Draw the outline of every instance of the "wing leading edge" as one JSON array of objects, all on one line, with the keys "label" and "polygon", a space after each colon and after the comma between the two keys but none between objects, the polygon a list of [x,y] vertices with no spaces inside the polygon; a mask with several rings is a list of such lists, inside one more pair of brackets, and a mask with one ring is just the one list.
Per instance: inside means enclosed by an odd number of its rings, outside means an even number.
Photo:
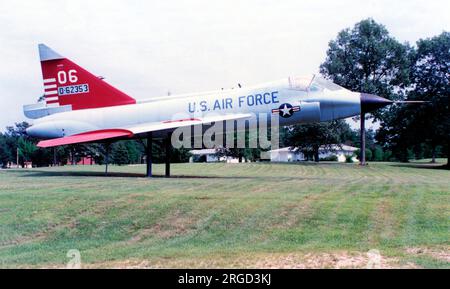
[{"label": "wing leading edge", "polygon": [[44,148],[71,144],[92,142],[109,139],[126,138],[130,138],[137,135],[149,132],[173,129],[180,127],[185,127],[221,121],[236,120],[250,118],[251,114],[233,114],[231,115],[224,115],[212,116],[200,119],[201,118],[193,118],[170,120],[159,122],[147,123],[129,127],[108,129],[91,131],[65,137],[41,141],[36,146]]},{"label": "wing leading edge", "polygon": [[131,131],[123,129],[108,129],[102,130],[91,131],[83,133],[65,137],[41,141],[36,146],[44,148],[70,144],[91,142],[101,140],[108,139],[112,139],[122,137],[131,137],[134,135]]}]

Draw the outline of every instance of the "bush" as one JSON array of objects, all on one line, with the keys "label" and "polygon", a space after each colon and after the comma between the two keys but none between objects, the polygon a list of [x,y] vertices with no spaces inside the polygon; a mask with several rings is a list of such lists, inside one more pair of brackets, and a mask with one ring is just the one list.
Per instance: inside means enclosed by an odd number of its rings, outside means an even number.
[{"label": "bush", "polygon": [[111,153],[112,153],[112,159],[114,164],[120,165],[124,165],[129,163],[129,157],[127,148],[125,144],[121,142],[118,142],[114,147]]},{"label": "bush", "polygon": [[[373,155],[371,150],[367,148],[366,149],[366,161],[372,160],[372,155]],[[360,151],[359,149],[355,151],[355,155],[356,155],[358,160],[360,160]]]},{"label": "bush", "polygon": [[346,163],[353,163],[353,159],[354,155],[346,155]]},{"label": "bush", "polygon": [[384,155],[382,148],[378,146],[376,146],[373,151],[373,156],[372,160],[375,161],[383,161]]},{"label": "bush", "polygon": [[198,163],[206,163],[207,161],[207,156],[205,155],[194,155],[193,158],[193,162]]},{"label": "bush", "polygon": [[395,159],[393,155],[392,151],[388,150],[386,151],[384,151],[383,156],[383,161],[395,161]]},{"label": "bush", "polygon": [[338,157],[335,155],[331,155],[323,158],[320,158],[320,161],[338,161]]}]

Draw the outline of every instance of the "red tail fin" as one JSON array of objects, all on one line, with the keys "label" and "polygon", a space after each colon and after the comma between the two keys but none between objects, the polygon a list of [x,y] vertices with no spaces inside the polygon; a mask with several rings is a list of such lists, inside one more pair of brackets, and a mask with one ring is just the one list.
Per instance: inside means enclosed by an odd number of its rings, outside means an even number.
[{"label": "red tail fin", "polygon": [[136,103],[135,99],[118,90],[66,58],[62,56],[43,44],[39,44],[39,51],[44,82],[45,97],[47,105],[54,106],[71,105],[73,110],[94,108],[123,105],[132,104]]}]

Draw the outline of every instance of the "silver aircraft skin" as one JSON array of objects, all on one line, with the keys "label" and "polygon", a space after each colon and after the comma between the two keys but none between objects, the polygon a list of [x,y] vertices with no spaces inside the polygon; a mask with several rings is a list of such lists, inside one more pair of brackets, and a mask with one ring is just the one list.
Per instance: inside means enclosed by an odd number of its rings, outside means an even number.
[{"label": "silver aircraft skin", "polygon": [[[326,83],[322,78],[318,84],[313,80],[312,85],[317,89],[313,92],[297,88],[293,88],[287,79],[252,87],[219,91],[209,93],[163,97],[140,102],[136,104],[63,112],[36,119],[33,125],[27,132],[31,135],[42,138],[55,138],[89,131],[112,128],[131,128],[138,125],[181,119],[206,119],[210,116],[217,115],[227,115],[231,116],[251,113],[256,115],[263,114],[270,117],[273,109],[281,109],[280,125],[289,125],[299,123],[326,121],[353,116],[360,114],[360,94],[352,92],[332,84],[333,90],[320,86]],[[283,104],[300,107],[299,111],[294,112],[290,110],[283,112]]]},{"label": "silver aircraft skin", "polygon": [[[347,90],[317,75],[291,77],[258,85],[206,92],[158,97],[146,100],[135,100],[110,86],[43,44],[39,45],[46,100],[37,104],[24,106],[24,112],[27,117],[35,119],[33,125],[26,130],[28,135],[43,139],[57,139],[62,141],[42,142],[38,146],[47,147],[65,144],[98,141],[123,137],[140,137],[150,132],[162,135],[179,127],[184,127],[236,120],[242,120],[262,116],[269,121],[271,117],[276,116],[281,126],[305,123],[327,121],[355,116],[369,110],[383,106],[391,102],[381,97]],[[110,95],[116,95],[119,102],[112,102]],[[97,98],[104,103],[95,104]],[[122,99],[129,102],[121,105]]]}]

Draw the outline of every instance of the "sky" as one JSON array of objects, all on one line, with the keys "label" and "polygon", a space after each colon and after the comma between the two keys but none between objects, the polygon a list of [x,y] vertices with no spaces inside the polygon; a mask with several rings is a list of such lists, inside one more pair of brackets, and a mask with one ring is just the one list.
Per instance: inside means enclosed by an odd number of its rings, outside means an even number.
[{"label": "sky", "polygon": [[320,65],[325,59],[328,42],[336,37],[338,32],[353,25],[360,20],[370,17],[384,25],[397,40],[414,44],[418,39],[431,37],[450,30],[450,0],[407,0],[403,1],[383,0],[347,0],[331,1],[309,0],[258,0],[247,1],[221,0],[173,1],[55,0],[40,1],[0,0],[0,108],[0,132],[8,125],[25,120],[21,105],[34,103],[44,93],[37,47],[38,43],[44,43],[96,75],[101,75],[112,85],[137,99],[142,99],[166,95],[169,91],[174,94],[235,87],[239,83],[246,85],[280,79],[293,75],[317,73]]}]

